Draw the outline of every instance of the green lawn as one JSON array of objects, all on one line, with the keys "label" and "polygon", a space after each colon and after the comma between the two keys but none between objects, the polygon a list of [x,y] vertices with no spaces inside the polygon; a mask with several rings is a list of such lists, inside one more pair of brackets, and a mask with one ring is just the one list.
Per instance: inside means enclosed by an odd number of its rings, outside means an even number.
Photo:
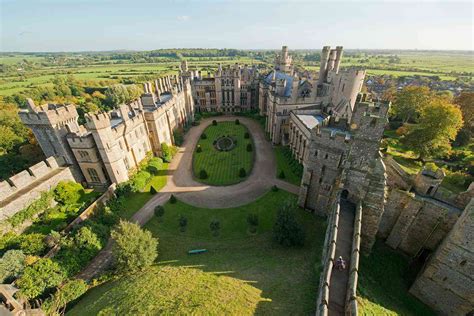
[{"label": "green lawn", "polygon": [[[178,201],[175,205],[167,202],[162,222],[155,217],[144,227],[159,238],[159,266],[166,267],[172,266],[191,267],[236,282],[245,282],[247,286],[239,285],[233,292],[232,296],[238,303],[238,307],[234,304],[230,312],[216,312],[222,307],[224,301],[215,299],[215,292],[227,293],[228,289],[216,280],[213,285],[206,288],[210,294],[195,300],[195,314],[225,315],[223,314],[243,315],[248,313],[262,315],[306,315],[314,313],[319,274],[319,264],[326,227],[325,220],[302,210],[298,210],[297,217],[304,225],[307,237],[304,248],[283,248],[274,244],[271,239],[271,231],[278,207],[288,199],[295,199],[295,195],[282,191],[268,193],[255,202],[241,207],[225,209],[203,209],[194,207]],[[111,292],[114,284],[106,283],[88,293],[73,309],[73,315],[86,315],[95,314],[100,310],[113,306],[124,311],[129,299],[121,300],[116,291]],[[156,308],[148,314],[156,313],[157,308],[154,299],[141,299],[158,296],[152,277],[140,280],[149,292],[143,293],[143,288],[136,288],[133,282],[124,282],[132,288],[122,284],[117,286],[129,296],[138,298],[143,305],[141,309]],[[249,213],[258,214],[259,220],[257,235],[249,235],[246,219]],[[212,219],[218,219],[222,227],[219,237],[213,237],[208,226]],[[178,226],[178,219],[181,214],[188,218],[188,226],[185,232],[181,233]],[[206,248],[209,252],[199,255],[187,255],[188,249]],[[182,281],[187,283],[177,285],[175,292],[186,292],[183,287],[194,287],[193,281]],[[162,314],[174,314],[176,310],[171,307]],[[203,313],[200,308],[201,304],[206,304],[207,308]],[[181,299],[176,299],[171,305],[181,304]],[[241,301],[243,296],[247,297],[246,302]],[[258,294],[258,302],[253,301]],[[188,310],[187,314],[193,313]]]},{"label": "green lawn", "polygon": [[292,156],[291,150],[286,146],[277,146],[273,148],[275,153],[277,164],[277,176],[280,177],[282,171],[284,172],[284,176],[283,180],[296,185],[301,185],[301,179],[303,172],[303,166],[296,160]]},{"label": "green lawn", "polygon": [[359,314],[364,315],[436,315],[433,311],[413,296],[408,293],[409,285],[413,280],[413,271],[411,271],[408,263],[408,259],[391,249],[379,240],[374,246],[371,253],[368,257],[361,256],[359,275],[358,288]]},{"label": "green lawn", "polygon": [[[197,146],[201,146],[202,152],[198,153],[196,149],[193,158],[193,170],[195,178],[204,183],[212,185],[228,185],[238,183],[247,177],[239,177],[239,169],[244,168],[248,177],[252,168],[254,157],[254,148],[252,138],[246,139],[243,137],[248,130],[243,124],[237,125],[233,122],[220,122],[215,126],[211,125],[204,130],[203,134],[206,134],[207,138],[205,139],[200,138]],[[236,146],[229,151],[220,151],[215,148],[213,144],[215,140],[224,135],[232,136],[237,142]],[[201,170],[206,170],[208,177],[207,179],[200,179],[199,174]],[[247,151],[246,146],[250,143],[253,149],[250,153]]]}]

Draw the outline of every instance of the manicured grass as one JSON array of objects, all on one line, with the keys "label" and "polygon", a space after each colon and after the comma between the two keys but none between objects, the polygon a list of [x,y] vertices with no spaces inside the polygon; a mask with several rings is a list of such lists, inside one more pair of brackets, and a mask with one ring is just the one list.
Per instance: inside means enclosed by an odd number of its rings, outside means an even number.
[{"label": "manicured grass", "polygon": [[436,315],[433,311],[409,293],[408,290],[413,278],[414,273],[410,270],[408,259],[397,253],[384,244],[379,240],[373,248],[371,253],[368,257],[362,256],[360,263],[358,290],[359,312],[362,315]]},{"label": "manicured grass", "polygon": [[303,172],[303,166],[296,160],[292,156],[291,150],[286,146],[277,146],[273,148],[275,153],[277,164],[277,176],[278,178],[283,170],[285,177],[281,179],[291,183],[297,185],[301,185],[301,179]]},{"label": "manicured grass", "polygon": [[[216,291],[227,293],[229,288],[216,281],[205,289],[211,293],[194,301],[196,310],[188,310],[187,314],[225,315],[223,314],[244,315],[249,313],[260,315],[306,315],[314,313],[319,273],[319,265],[326,225],[324,219],[299,209],[296,216],[304,226],[306,233],[306,242],[302,248],[283,248],[272,242],[271,231],[278,207],[286,200],[297,198],[293,195],[281,190],[277,192],[269,192],[258,200],[250,204],[241,207],[225,209],[204,209],[191,206],[179,201],[175,204],[167,203],[162,221],[155,217],[150,220],[145,227],[159,238],[159,265],[165,267],[173,266],[190,267],[224,278],[247,283],[234,288],[232,295],[238,303],[233,305],[233,310],[227,313],[220,310],[224,304],[212,294]],[[140,308],[156,308],[155,299],[158,289],[151,284],[161,282],[150,277],[141,281],[146,289],[138,288],[131,281],[118,286],[120,290],[112,290],[114,284],[108,283],[90,291],[73,310],[73,315],[90,314],[108,307],[122,308],[131,301],[121,299],[115,294],[124,288],[128,296],[135,297],[145,306]],[[249,234],[246,219],[249,213],[258,214],[259,225],[256,235]],[[219,236],[214,237],[208,227],[212,219],[219,219],[221,228]],[[178,219],[181,214],[188,218],[188,224],[185,232],[179,232]],[[177,276],[184,284],[177,284],[175,291],[179,293],[189,286],[193,287],[194,283]],[[187,255],[188,250],[204,248],[209,252],[197,255]],[[176,309],[171,308],[160,313],[167,314],[175,314]],[[200,307],[207,303],[207,309],[202,313]],[[174,304],[182,304],[181,299],[175,299]],[[258,305],[254,300],[258,292]],[[154,314],[159,312],[149,310],[149,314]],[[242,297],[247,297],[246,303],[242,301]],[[126,289],[126,284],[130,286],[130,290]]]},{"label": "manicured grass", "polygon": [[225,276],[219,276],[196,269],[189,268],[164,266],[164,267],[155,266],[143,272],[125,277],[93,289],[83,300],[66,315],[215,315],[253,315],[261,299],[261,291],[242,280]]},{"label": "manicured grass", "polygon": [[[228,185],[238,183],[247,177],[239,177],[239,169],[244,168],[248,177],[252,168],[254,157],[254,147],[252,138],[246,139],[243,137],[248,130],[243,124],[236,125],[234,121],[229,122],[220,122],[215,126],[211,125],[205,129],[203,133],[208,137],[205,139],[200,138],[197,146],[201,146],[202,152],[198,153],[195,148],[193,159],[193,170],[195,178],[201,182],[212,185]],[[232,136],[237,142],[236,146],[229,151],[219,151],[214,147],[213,142],[223,135]],[[199,174],[201,170],[206,170],[208,177],[207,179],[200,179]],[[247,144],[252,144],[252,152],[247,151]]]}]

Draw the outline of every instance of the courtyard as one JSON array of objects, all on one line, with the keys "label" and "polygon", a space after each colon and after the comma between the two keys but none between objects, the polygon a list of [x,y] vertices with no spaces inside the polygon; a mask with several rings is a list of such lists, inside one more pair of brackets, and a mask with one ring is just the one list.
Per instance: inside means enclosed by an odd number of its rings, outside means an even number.
[{"label": "courtyard", "polygon": [[245,180],[252,170],[254,154],[253,149],[253,143],[247,128],[242,124],[230,121],[217,123],[217,120],[215,124],[211,124],[202,133],[193,156],[193,167],[194,177],[200,182],[212,185],[231,185]]}]

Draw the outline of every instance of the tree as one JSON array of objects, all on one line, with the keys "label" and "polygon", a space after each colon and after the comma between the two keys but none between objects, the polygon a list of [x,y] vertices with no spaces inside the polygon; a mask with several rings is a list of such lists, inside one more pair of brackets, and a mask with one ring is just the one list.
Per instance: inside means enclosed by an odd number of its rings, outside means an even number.
[{"label": "tree", "polygon": [[451,103],[445,98],[434,98],[431,103],[424,108],[420,115],[419,124],[412,126],[402,141],[406,145],[415,152],[418,153],[421,159],[435,155],[440,156],[448,152],[451,148],[450,142],[455,139],[458,132],[463,125],[462,114],[459,108]]},{"label": "tree", "polygon": [[176,197],[172,194],[170,197],[169,201],[171,204],[175,204],[177,201]]},{"label": "tree", "polygon": [[213,126],[216,126],[217,125],[217,121],[215,120],[213,120],[212,123]]},{"label": "tree", "polygon": [[150,192],[153,196],[154,195],[158,192],[157,191],[153,185],[151,185],[150,188]]},{"label": "tree", "polygon": [[202,179],[207,179],[208,177],[208,176],[207,172],[203,169],[201,170],[200,170],[199,174],[199,178]]},{"label": "tree", "polygon": [[412,86],[407,86],[400,91],[395,94],[395,99],[393,103],[392,110],[393,114],[404,122],[407,122],[413,120],[417,120],[420,114],[425,107],[430,103],[432,96],[430,89],[426,87]]},{"label": "tree", "polygon": [[248,143],[250,144],[247,144],[246,148],[247,152],[252,152],[253,148],[252,149],[252,144]]},{"label": "tree", "polygon": [[200,139],[207,139],[207,135],[204,133],[202,133],[200,137],[202,138]]},{"label": "tree", "polygon": [[247,222],[250,227],[249,229],[251,233],[256,233],[258,224],[259,224],[258,216],[255,214],[248,214],[247,218]]},{"label": "tree", "polygon": [[247,174],[245,169],[244,168],[240,168],[239,173],[239,177],[242,178],[246,177]]},{"label": "tree", "polygon": [[236,125],[240,125],[240,123],[239,119],[236,119],[235,122]]},{"label": "tree", "polygon": [[127,101],[128,102],[135,100],[139,98],[143,92],[143,91],[141,88],[134,84],[126,86],[126,87],[129,97]]},{"label": "tree", "polygon": [[41,295],[46,290],[57,286],[65,279],[65,275],[58,263],[55,262],[48,258],[40,258],[33,265],[25,268],[22,276],[16,281],[16,285],[20,288],[20,294],[29,299],[35,298]]},{"label": "tree", "polygon": [[179,220],[178,218],[178,223],[180,227],[180,231],[183,232],[187,229],[186,228],[188,222],[187,218],[183,215],[180,215]]},{"label": "tree", "polygon": [[71,181],[60,181],[54,190],[55,198],[56,201],[64,205],[72,204],[77,203],[81,196],[83,192],[83,188],[81,184]]},{"label": "tree", "polygon": [[172,157],[172,153],[171,149],[169,145],[163,142],[161,145],[161,155],[164,162],[171,162]]},{"label": "tree", "polygon": [[245,132],[244,137],[245,139],[249,139],[250,138],[250,134],[247,132]]},{"label": "tree", "polygon": [[20,275],[25,267],[25,261],[26,255],[20,250],[8,250],[3,256],[0,260],[0,282],[3,283],[11,282],[12,280]]},{"label": "tree", "polygon": [[161,220],[164,214],[165,210],[163,206],[161,205],[157,205],[154,209],[154,215],[160,220]]},{"label": "tree", "polygon": [[116,107],[129,101],[130,100],[130,96],[126,86],[125,86],[121,84],[116,84],[108,87],[105,93],[106,99],[107,102],[112,106]]},{"label": "tree", "polygon": [[474,92],[462,92],[459,96],[454,99],[454,103],[458,105],[462,111],[463,119],[466,124],[470,128],[474,127]]},{"label": "tree", "polygon": [[83,250],[93,251],[97,251],[101,249],[102,248],[102,244],[100,238],[94,233],[90,227],[84,226],[83,225],[74,235],[74,242],[77,247],[82,249]]},{"label": "tree", "polygon": [[114,241],[112,251],[114,257],[116,261],[117,269],[122,272],[133,271],[140,270],[151,265],[158,256],[158,239],[153,237],[149,231],[141,229],[137,224],[122,220],[121,220],[111,233],[111,236]]},{"label": "tree", "polygon": [[296,206],[291,202],[286,202],[278,211],[276,221],[273,228],[273,239],[279,244],[286,247],[295,246],[299,246],[303,245],[305,237],[304,231],[300,224],[297,221],[295,217]]},{"label": "tree", "polygon": [[25,139],[17,135],[10,127],[6,126],[0,125],[0,154],[5,153],[7,153],[11,151],[16,147],[23,143]]},{"label": "tree", "polygon": [[285,173],[284,170],[281,170],[278,176],[278,178],[283,179],[285,179],[286,175],[285,177]]},{"label": "tree", "polygon": [[213,236],[217,237],[219,235],[220,225],[220,221],[217,219],[213,219],[210,224],[210,229],[212,232]]}]

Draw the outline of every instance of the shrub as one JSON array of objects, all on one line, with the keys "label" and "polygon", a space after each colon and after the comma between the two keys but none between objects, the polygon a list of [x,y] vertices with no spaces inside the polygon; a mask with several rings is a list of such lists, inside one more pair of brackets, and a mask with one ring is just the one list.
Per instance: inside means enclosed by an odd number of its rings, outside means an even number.
[{"label": "shrub", "polygon": [[250,138],[250,134],[247,132],[245,132],[244,137],[245,139],[249,139]]},{"label": "shrub", "polygon": [[178,220],[178,222],[180,229],[180,231],[183,232],[187,229],[186,228],[188,221],[186,217],[182,215],[181,214]]},{"label": "shrub", "polygon": [[172,194],[170,197],[169,201],[171,204],[175,204],[177,201],[176,197]]},{"label": "shrub", "polygon": [[184,134],[182,130],[178,129],[174,130],[176,131],[173,131],[174,142],[177,146],[181,146],[183,144],[184,140]]},{"label": "shrub", "polygon": [[73,204],[78,202],[82,195],[84,191],[82,184],[71,181],[60,181],[54,190],[55,200],[63,205]]},{"label": "shrub", "polygon": [[84,280],[78,279],[70,280],[65,283],[65,284],[58,288],[54,295],[47,299],[42,305],[42,309],[46,311],[48,315],[61,315],[60,310],[67,304],[75,300],[84,294],[88,289],[88,285]]},{"label": "shrub", "polygon": [[401,136],[403,136],[407,134],[409,130],[405,125],[403,125],[398,128],[397,127],[396,134],[396,135]]},{"label": "shrub", "polygon": [[111,233],[111,236],[114,241],[112,251],[114,257],[116,261],[117,270],[124,272],[140,270],[151,265],[158,256],[158,239],[154,238],[150,232],[146,230],[142,230],[137,224],[122,220],[121,220]]},{"label": "shrub", "polygon": [[248,143],[250,144],[247,144],[246,148],[247,152],[252,152],[253,148],[252,149],[252,144]]},{"label": "shrub", "polygon": [[247,219],[247,223],[251,226],[258,226],[259,223],[258,216],[257,214],[248,214]]},{"label": "shrub", "polygon": [[9,283],[12,281],[22,273],[25,267],[25,261],[26,255],[20,250],[8,250],[3,256],[0,260],[0,283]]},{"label": "shrub", "polygon": [[65,279],[65,275],[60,266],[55,262],[48,258],[40,258],[33,265],[25,268],[22,276],[16,281],[16,285],[20,288],[20,294],[29,299],[35,298],[41,295],[44,291],[57,286]]},{"label": "shrub", "polygon": [[129,182],[125,182],[117,185],[115,192],[116,196],[119,197],[126,197],[130,196],[131,193],[134,192],[134,189],[131,183]]},{"label": "shrub", "polygon": [[240,123],[239,119],[236,119],[235,122],[236,125],[240,125]]},{"label": "shrub", "polygon": [[202,139],[207,139],[207,135],[204,133],[202,133],[200,137]]},{"label": "shrub", "polygon": [[202,152],[202,148],[201,145],[198,145],[196,151],[197,153],[201,153]]},{"label": "shrub", "polygon": [[38,233],[31,233],[29,234],[23,234],[19,236],[19,246],[22,251],[26,254],[36,255],[40,255],[43,254],[46,248],[45,239],[45,235]]},{"label": "shrub", "polygon": [[148,172],[143,170],[141,171],[140,171],[132,177],[131,181],[134,193],[142,190],[150,179],[151,178],[151,174]]},{"label": "shrub", "polygon": [[240,168],[239,173],[239,177],[243,178],[246,177],[247,174],[245,169],[244,168]]},{"label": "shrub", "polygon": [[216,219],[213,219],[210,224],[210,229],[212,232],[213,236],[217,237],[219,235],[220,225],[220,221]]},{"label": "shrub", "polygon": [[76,247],[82,250],[97,252],[102,248],[102,244],[100,239],[94,231],[89,227],[83,226],[75,233],[73,237],[74,243]]},{"label": "shrub", "polygon": [[281,170],[278,176],[278,178],[283,179],[285,179],[286,175],[285,177],[285,174],[283,170]]},{"label": "shrub", "polygon": [[301,226],[297,221],[295,217],[295,212],[296,208],[294,204],[286,202],[278,211],[276,221],[273,228],[273,239],[279,244],[286,247],[295,246],[299,246],[303,245],[305,236],[304,231]]},{"label": "shrub", "polygon": [[217,125],[217,121],[215,120],[213,120],[212,123],[212,125],[216,126]]},{"label": "shrub", "polygon": [[161,205],[157,205],[154,209],[154,215],[160,219],[163,217],[165,210],[163,206]]},{"label": "shrub", "polygon": [[157,175],[159,174],[159,171],[163,169],[163,161],[162,159],[157,157],[152,157],[148,163],[146,170],[150,173],[156,176]]},{"label": "shrub", "polygon": [[202,179],[207,179],[208,177],[208,176],[207,172],[203,169],[201,170],[200,170],[199,174],[199,178]]},{"label": "shrub", "polygon": [[161,152],[162,158],[164,162],[171,162],[173,154],[172,155],[172,150],[169,145],[163,142],[164,143],[161,143]]},{"label": "shrub", "polygon": [[158,192],[157,191],[154,187],[153,184],[151,187],[150,185],[150,192],[153,196],[154,195]]},{"label": "shrub", "polygon": [[273,184],[272,189],[273,192],[276,192],[280,189],[276,186],[278,185],[274,185]]}]

